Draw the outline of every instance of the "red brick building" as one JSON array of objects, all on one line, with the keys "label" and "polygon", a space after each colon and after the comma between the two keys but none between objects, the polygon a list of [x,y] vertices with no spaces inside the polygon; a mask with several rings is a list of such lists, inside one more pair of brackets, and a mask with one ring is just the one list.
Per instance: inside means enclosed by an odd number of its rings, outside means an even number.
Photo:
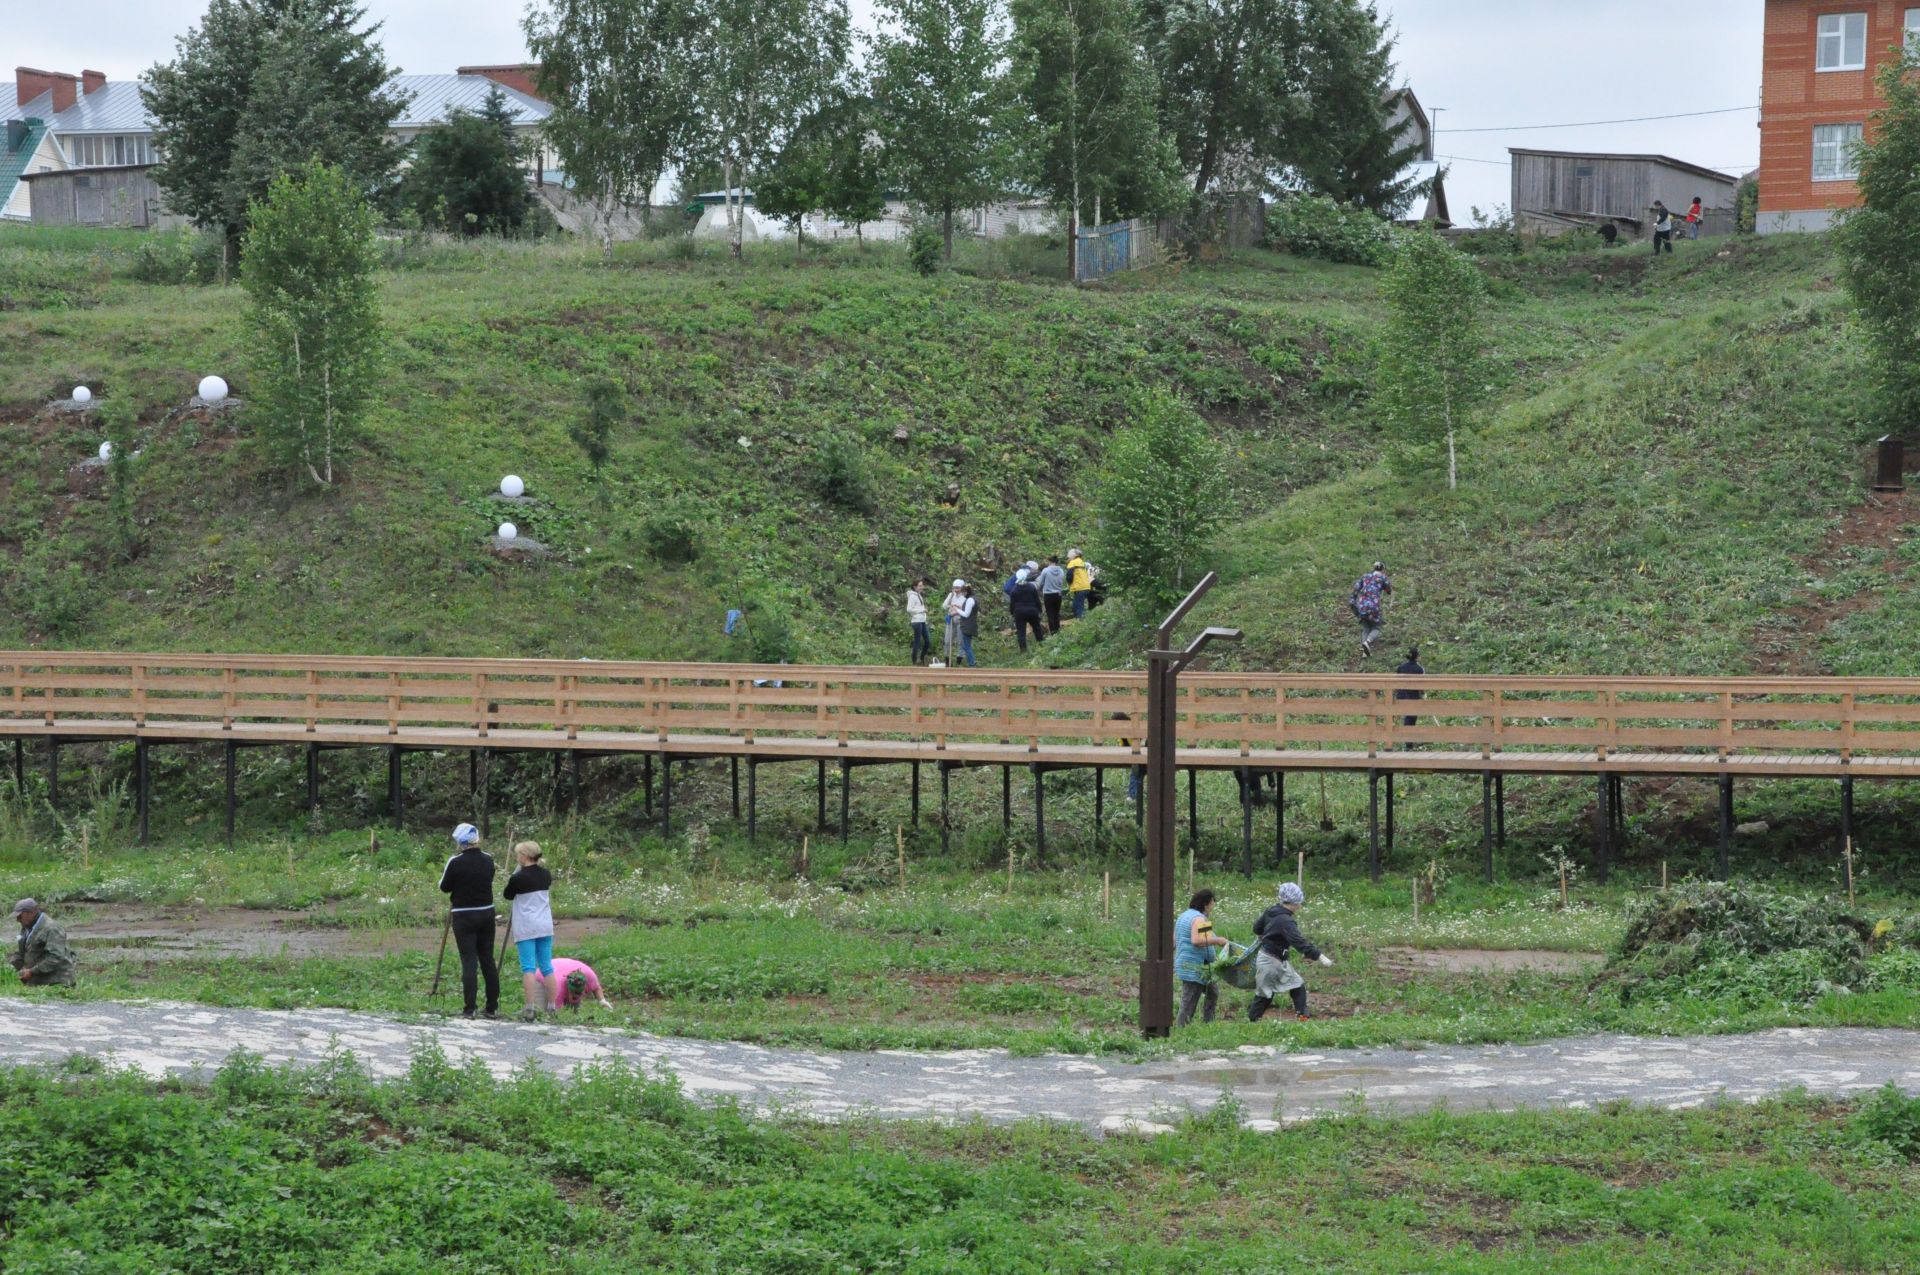
[{"label": "red brick building", "polygon": [[1920,0],[1766,0],[1765,11],[1758,229],[1763,233],[1825,229],[1837,211],[1858,203],[1852,148],[1862,139],[1872,113],[1881,106],[1873,78],[1906,40],[1920,38]]}]

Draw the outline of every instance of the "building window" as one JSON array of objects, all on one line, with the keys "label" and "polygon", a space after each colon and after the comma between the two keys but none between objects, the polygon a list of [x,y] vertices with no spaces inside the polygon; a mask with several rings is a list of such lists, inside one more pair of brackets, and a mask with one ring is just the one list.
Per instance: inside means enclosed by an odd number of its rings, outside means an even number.
[{"label": "building window", "polygon": [[63,140],[70,162],[76,167],[143,165],[155,162],[150,138],[142,134],[128,135],[70,135]]},{"label": "building window", "polygon": [[1824,14],[1818,19],[1816,61],[1816,71],[1848,71],[1864,69],[1866,60],[1867,26],[1868,15],[1864,13]]},{"label": "building window", "polygon": [[1856,151],[1862,139],[1863,127],[1860,123],[1815,126],[1813,130],[1813,154],[1812,177],[1813,181],[1851,181],[1858,177]]},{"label": "building window", "polygon": [[1905,44],[1910,48],[1920,42],[1920,8],[1909,8],[1905,11],[1904,20]]}]

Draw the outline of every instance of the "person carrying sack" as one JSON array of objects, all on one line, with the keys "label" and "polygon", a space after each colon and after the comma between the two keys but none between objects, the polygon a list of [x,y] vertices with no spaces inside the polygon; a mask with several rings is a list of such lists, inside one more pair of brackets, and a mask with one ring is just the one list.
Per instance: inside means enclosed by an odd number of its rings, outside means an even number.
[{"label": "person carrying sack", "polygon": [[477,977],[484,978],[486,994],[484,1018],[497,1019],[500,990],[499,975],[494,952],[496,921],[493,899],[494,860],[480,848],[481,836],[472,824],[462,822],[451,834],[459,850],[445,863],[439,889],[450,896],[449,929],[457,944],[461,962],[464,1003],[463,1016],[470,1019],[476,1017]]},{"label": "person carrying sack", "polygon": [[1290,951],[1297,950],[1307,959],[1331,968],[1333,960],[1301,935],[1295,916],[1304,904],[1303,890],[1296,882],[1279,884],[1276,904],[1265,911],[1255,922],[1254,933],[1260,944],[1256,957],[1256,995],[1249,1007],[1249,1021],[1259,1021],[1279,993],[1289,993],[1297,1020],[1310,1019],[1305,981],[1289,961]]}]

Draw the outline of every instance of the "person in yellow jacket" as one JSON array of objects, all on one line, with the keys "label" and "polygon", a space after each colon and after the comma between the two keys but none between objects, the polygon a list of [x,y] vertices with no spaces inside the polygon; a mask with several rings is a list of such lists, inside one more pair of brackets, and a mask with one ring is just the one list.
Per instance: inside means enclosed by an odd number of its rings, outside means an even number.
[{"label": "person in yellow jacket", "polygon": [[1077,619],[1085,617],[1091,590],[1091,569],[1079,549],[1069,549],[1066,567],[1068,575],[1068,588],[1072,598],[1072,615]]}]

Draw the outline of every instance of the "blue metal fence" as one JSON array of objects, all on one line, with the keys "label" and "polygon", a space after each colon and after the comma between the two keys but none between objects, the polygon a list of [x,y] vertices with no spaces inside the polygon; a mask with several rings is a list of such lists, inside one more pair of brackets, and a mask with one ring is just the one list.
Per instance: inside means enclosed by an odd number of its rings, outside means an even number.
[{"label": "blue metal fence", "polygon": [[1129,221],[1095,227],[1081,227],[1077,233],[1076,282],[1090,282],[1132,269],[1136,256],[1135,233],[1136,223]]}]

